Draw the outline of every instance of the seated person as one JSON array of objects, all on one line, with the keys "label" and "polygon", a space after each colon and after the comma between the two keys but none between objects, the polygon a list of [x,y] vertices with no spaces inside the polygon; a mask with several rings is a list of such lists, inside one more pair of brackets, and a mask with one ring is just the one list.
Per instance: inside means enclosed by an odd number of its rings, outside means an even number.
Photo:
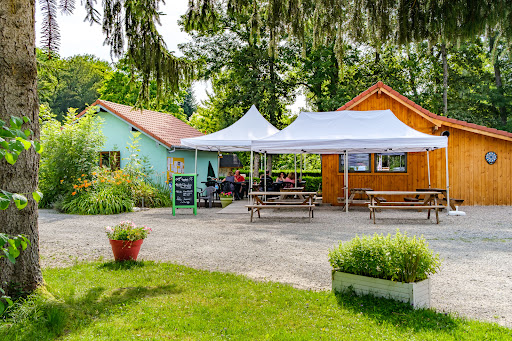
[{"label": "seated person", "polygon": [[[222,180],[222,182],[230,182],[229,190],[233,192],[234,190],[234,186],[235,178],[232,171],[229,171],[228,174],[225,179]],[[225,192],[226,188],[226,187],[223,186],[222,189],[223,187]]]},{"label": "seated person", "polygon": [[265,175],[262,174],[260,178],[260,184],[259,189],[260,191],[264,191],[266,185],[266,191],[272,191],[273,188],[272,183],[273,185],[273,180],[269,173],[269,171],[266,171]]},{"label": "seated person", "polygon": [[295,183],[295,173],[291,172],[290,172],[287,177],[286,177],[284,181],[287,182]]},{"label": "seated person", "polygon": [[242,199],[246,190],[245,182],[245,178],[240,174],[240,170],[236,170],[235,173],[234,177],[235,187],[235,200],[239,200]]},{"label": "seated person", "polygon": [[285,176],[287,175],[283,172],[280,172],[280,173],[277,179],[276,180],[277,183],[283,183],[285,180]]}]

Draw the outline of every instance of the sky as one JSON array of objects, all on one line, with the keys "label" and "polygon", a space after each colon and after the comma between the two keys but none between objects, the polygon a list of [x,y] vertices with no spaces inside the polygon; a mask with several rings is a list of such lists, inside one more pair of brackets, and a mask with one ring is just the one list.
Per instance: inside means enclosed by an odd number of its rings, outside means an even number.
[{"label": "sky", "polygon": [[[76,0],[76,7],[72,15],[64,15],[59,12],[57,20],[59,25],[61,38],[59,53],[61,57],[68,57],[79,54],[92,54],[104,60],[111,61],[109,46],[103,46],[104,35],[99,24],[92,25],[84,20],[86,13],[84,8],[81,4],[81,0]],[[162,35],[170,51],[174,51],[177,56],[183,55],[178,48],[178,44],[185,43],[192,40],[187,33],[181,31],[178,22],[180,16],[186,13],[188,6],[188,0],[167,0],[166,4],[162,6],[161,11],[166,14],[161,16],[161,26],[159,31]],[[193,88],[196,99],[199,102],[207,99],[207,91],[211,92],[211,85],[207,82],[194,82]],[[40,47],[40,37],[42,17],[40,9],[39,2],[36,2],[36,45]],[[300,107],[305,107],[305,99],[301,96],[295,104],[289,107],[294,113],[298,113]],[[96,5],[99,11],[101,5],[101,0]]]}]

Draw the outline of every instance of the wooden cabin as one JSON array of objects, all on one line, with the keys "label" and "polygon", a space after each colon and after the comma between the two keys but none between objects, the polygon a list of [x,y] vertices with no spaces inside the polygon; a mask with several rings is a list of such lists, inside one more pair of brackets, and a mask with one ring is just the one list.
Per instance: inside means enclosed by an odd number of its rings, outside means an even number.
[{"label": "wooden cabin", "polygon": [[[337,110],[380,110],[389,109],[404,123],[421,132],[433,135],[441,135],[444,131],[449,131],[448,144],[448,152],[450,197],[464,199],[464,205],[512,205],[512,133],[436,115],[421,107],[381,82],[378,82]],[[349,154],[349,188],[371,188],[375,190],[395,190],[404,191],[428,187],[427,153],[423,152],[418,153],[372,154]],[[343,167],[343,155],[322,155],[323,202],[339,206],[338,198],[344,196],[343,187],[344,180]],[[445,148],[429,152],[431,188],[446,188]]]}]

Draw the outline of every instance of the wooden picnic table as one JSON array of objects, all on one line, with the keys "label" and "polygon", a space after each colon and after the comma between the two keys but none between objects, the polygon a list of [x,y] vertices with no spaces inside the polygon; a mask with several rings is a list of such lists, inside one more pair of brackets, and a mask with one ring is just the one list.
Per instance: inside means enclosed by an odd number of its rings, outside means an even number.
[{"label": "wooden picnic table", "polygon": [[[428,219],[430,219],[430,210],[434,210],[436,214],[436,223],[439,224],[439,209],[445,208],[445,206],[439,204],[438,199],[439,191],[367,191],[366,193],[370,199],[369,207],[370,211],[370,220],[372,217],[375,225],[375,211],[382,209],[405,209],[428,210]],[[421,199],[417,202],[409,202],[383,201],[379,199],[386,196],[419,196],[425,196],[421,201]]]},{"label": "wooden picnic table", "polygon": [[[287,188],[281,188],[280,191],[281,194],[279,199],[282,200],[287,199],[285,198],[296,196],[303,201],[304,197],[302,194],[297,194],[304,191],[304,187],[289,187]],[[290,194],[282,194],[284,193],[292,193]]]},{"label": "wooden picnic table", "polygon": [[[370,200],[366,193],[368,191],[372,191],[372,188],[350,188],[350,193],[347,203],[344,196],[337,199],[339,203],[345,203],[343,208],[344,210],[346,206],[350,207],[350,204],[367,204]],[[355,195],[359,195],[362,199],[355,199]]]},{"label": "wooden picnic table", "polygon": [[315,208],[314,198],[317,193],[315,192],[291,192],[295,195],[302,196],[302,199],[292,200],[266,201],[267,196],[281,195],[282,192],[270,191],[268,192],[253,192],[249,193],[251,203],[245,206],[251,211],[251,222],[253,221],[253,217],[255,210],[257,213],[259,218],[261,218],[260,213],[260,209],[278,209],[282,208],[301,209],[308,209],[310,221],[314,216],[314,206]]}]

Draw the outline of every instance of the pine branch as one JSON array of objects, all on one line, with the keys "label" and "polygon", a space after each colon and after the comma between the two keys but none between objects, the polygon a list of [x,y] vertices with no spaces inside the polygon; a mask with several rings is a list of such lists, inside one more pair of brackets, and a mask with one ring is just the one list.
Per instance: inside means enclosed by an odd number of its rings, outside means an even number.
[{"label": "pine branch", "polygon": [[60,0],[60,5],[61,13],[66,14],[72,14],[75,8],[75,0]]},{"label": "pine branch", "polygon": [[40,0],[41,10],[44,16],[41,30],[42,36],[41,40],[45,50],[48,52],[48,57],[51,58],[51,53],[57,51],[60,44],[60,36],[58,24],[56,20],[56,0]]}]

